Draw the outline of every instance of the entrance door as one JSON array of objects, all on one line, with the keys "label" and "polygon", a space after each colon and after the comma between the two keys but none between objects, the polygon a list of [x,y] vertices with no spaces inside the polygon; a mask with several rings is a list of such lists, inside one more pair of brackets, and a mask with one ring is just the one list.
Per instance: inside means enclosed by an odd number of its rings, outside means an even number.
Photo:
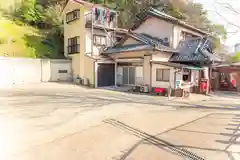
[{"label": "entrance door", "polygon": [[128,84],[128,78],[129,80],[128,76],[129,78],[128,74],[129,76],[128,67],[123,67],[123,84]]},{"label": "entrance door", "polygon": [[135,84],[135,67],[130,67],[129,70],[129,84]]},{"label": "entrance door", "polygon": [[136,78],[135,74],[136,70],[135,72],[135,67],[123,67],[123,84],[128,85],[130,84],[133,85],[135,84],[135,80]]},{"label": "entrance door", "polygon": [[98,87],[111,86],[115,85],[115,69],[114,64],[99,64],[98,70],[98,74],[96,75],[98,75],[97,79]]}]

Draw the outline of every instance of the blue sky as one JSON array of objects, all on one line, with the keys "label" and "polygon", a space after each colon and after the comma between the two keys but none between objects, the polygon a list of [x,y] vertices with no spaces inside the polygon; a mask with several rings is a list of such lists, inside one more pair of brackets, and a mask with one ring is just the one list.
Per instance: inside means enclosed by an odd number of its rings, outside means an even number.
[{"label": "blue sky", "polygon": [[[204,6],[204,7],[208,12],[208,16],[209,18],[212,22],[224,25],[228,32],[228,39],[223,43],[231,47],[236,43],[240,43],[240,4],[240,0],[194,0],[194,2],[202,3]],[[234,10],[239,11],[239,14],[236,13],[227,8],[231,7],[229,6],[230,4],[232,8],[233,7]],[[233,26],[235,25],[239,26],[239,27]],[[219,13],[218,15],[216,12],[216,11]],[[234,25],[230,24],[233,23]]]}]

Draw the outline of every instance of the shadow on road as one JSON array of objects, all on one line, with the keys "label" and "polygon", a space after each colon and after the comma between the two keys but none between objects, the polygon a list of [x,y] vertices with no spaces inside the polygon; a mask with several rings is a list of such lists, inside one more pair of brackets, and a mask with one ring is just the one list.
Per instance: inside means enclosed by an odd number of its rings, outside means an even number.
[{"label": "shadow on road", "polygon": [[[166,151],[176,155],[188,158],[194,160],[204,160],[204,158],[202,158],[191,152],[183,148],[181,148],[173,144],[158,138],[145,132],[141,131],[138,129],[132,127],[122,122],[118,121],[115,119],[108,119],[104,121],[106,123],[124,130],[138,137],[143,139],[144,141],[156,146]],[[124,160],[130,154],[128,153],[121,157],[120,160]],[[136,148],[136,147],[137,146],[133,147]],[[133,150],[132,148],[131,150]]]},{"label": "shadow on road", "polygon": [[[238,105],[231,105],[231,109],[230,107],[227,107],[221,106],[221,104],[217,105],[213,107],[205,105],[193,104],[190,106],[189,103],[183,103],[187,105],[182,106],[178,106],[181,108],[185,108],[192,109],[192,108],[197,109],[203,109],[218,110],[224,110],[235,111],[240,110],[240,106]],[[228,104],[224,106],[230,106],[230,104],[228,105]],[[221,107],[219,107],[220,105]]]},{"label": "shadow on road", "polygon": [[116,104],[129,104],[133,103],[138,104],[142,104],[145,108],[149,105],[154,105],[157,107],[164,105],[164,107],[173,108],[170,104],[165,104],[164,101],[152,101],[146,97],[146,99],[142,98],[128,97],[124,95],[113,95],[109,96],[108,94],[100,93],[73,93],[69,92],[65,93],[53,93],[41,92],[39,93],[35,92],[18,91],[6,94],[0,96],[0,98],[6,99],[6,106],[3,105],[6,112],[0,114],[13,114],[18,118],[29,120],[46,119],[53,117],[55,113],[60,112],[64,112],[66,116],[62,116],[61,119],[56,119],[53,123],[33,125],[41,130],[47,130],[53,128],[59,127],[69,122],[79,115],[90,111],[97,110],[109,105]]},{"label": "shadow on road", "polygon": [[[154,98],[150,96],[129,96],[118,94],[110,94],[98,92],[91,92],[87,93],[83,92],[78,93],[74,92],[61,92],[59,93],[55,91],[49,93],[47,92],[41,92],[39,93],[31,91],[28,92],[24,91],[16,91],[18,92],[9,93],[5,95],[1,95],[0,97],[8,99],[7,104],[8,108],[12,108],[6,113],[19,113],[18,117],[26,119],[49,118],[55,113],[62,110],[66,111],[74,110],[74,112],[67,112],[70,114],[57,120],[57,122],[52,124],[44,124],[43,126],[39,125],[38,127],[43,129],[49,129],[53,127],[57,127],[62,126],[81,114],[87,112],[94,110],[101,109],[102,107],[114,104],[120,104],[129,103],[141,104],[145,107],[151,105],[157,107],[166,107],[178,109],[196,109],[217,110],[215,109],[224,110],[240,110],[240,108],[235,107],[231,108],[217,107],[212,107],[201,105],[191,105],[187,103],[181,102],[182,103],[168,101],[161,98]],[[4,109],[8,109],[5,106]],[[234,119],[237,121],[238,119]]]},{"label": "shadow on road", "polygon": [[[203,158],[198,156],[191,151],[191,153],[188,149],[200,150],[208,152],[213,152],[210,154],[214,154],[223,153],[227,155],[230,160],[238,160],[232,154],[240,154],[240,152],[235,152],[229,150],[232,145],[240,145],[239,141],[236,140],[240,137],[239,131],[240,123],[235,123],[234,124],[232,120],[239,116],[239,114],[229,114],[216,113],[212,114],[207,114],[209,115],[194,120],[179,126],[175,127],[164,132],[159,133],[154,136],[128,125],[115,119],[108,119],[104,121],[104,122],[113,126],[119,128],[142,139],[129,149],[118,159],[122,160],[126,160],[140,145],[145,144],[150,144],[173,154],[195,160],[202,160]],[[203,146],[194,145],[188,144],[182,144],[178,142],[178,144],[173,144],[163,138],[160,139],[159,136],[164,135],[173,135],[174,132],[176,136],[181,132],[186,132],[186,134],[191,135],[192,138],[196,139],[199,137],[193,137],[199,135],[207,139],[208,136],[212,137],[213,135],[216,139],[215,142],[220,144],[225,145],[224,149],[220,148],[210,148],[207,144]],[[218,118],[222,116],[226,116],[229,118],[225,118],[224,121],[229,121],[232,123],[226,123],[226,126],[219,124],[221,128],[220,132],[213,132],[206,129],[202,128],[204,131],[191,130],[191,125],[199,125],[196,123],[203,123],[204,121],[209,122],[206,119],[210,120],[215,117],[215,121],[218,121]],[[219,140],[216,138],[223,138],[228,140]],[[230,133],[228,128],[228,126],[231,126]],[[190,129],[181,129],[187,127]],[[186,140],[182,139],[182,143]],[[206,141],[203,138],[202,141]]]}]

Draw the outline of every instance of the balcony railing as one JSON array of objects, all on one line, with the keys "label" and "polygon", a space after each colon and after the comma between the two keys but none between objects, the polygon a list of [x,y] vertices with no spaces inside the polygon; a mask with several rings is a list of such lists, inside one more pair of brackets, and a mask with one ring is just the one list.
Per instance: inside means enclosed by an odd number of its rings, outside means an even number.
[{"label": "balcony railing", "polygon": [[[89,13],[85,15],[85,20],[86,24],[91,24],[92,26],[92,22],[94,24],[93,25],[102,27],[112,29],[117,28],[117,21],[116,17],[111,21],[109,21],[103,17],[99,16],[98,17],[97,19],[94,14],[92,17],[92,13]],[[92,20],[93,17],[93,21]]]}]

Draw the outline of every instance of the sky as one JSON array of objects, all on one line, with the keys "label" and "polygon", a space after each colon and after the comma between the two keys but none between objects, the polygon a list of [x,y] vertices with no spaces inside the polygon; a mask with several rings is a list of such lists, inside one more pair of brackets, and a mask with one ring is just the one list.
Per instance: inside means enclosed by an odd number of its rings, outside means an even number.
[{"label": "sky", "polygon": [[[198,3],[202,3],[204,7],[208,12],[208,17],[212,22],[224,25],[226,29],[228,32],[228,39],[224,42],[222,42],[228,46],[233,48],[236,43],[240,43],[240,0],[193,0],[193,1]],[[236,11],[239,11],[239,13],[234,12]]]}]

